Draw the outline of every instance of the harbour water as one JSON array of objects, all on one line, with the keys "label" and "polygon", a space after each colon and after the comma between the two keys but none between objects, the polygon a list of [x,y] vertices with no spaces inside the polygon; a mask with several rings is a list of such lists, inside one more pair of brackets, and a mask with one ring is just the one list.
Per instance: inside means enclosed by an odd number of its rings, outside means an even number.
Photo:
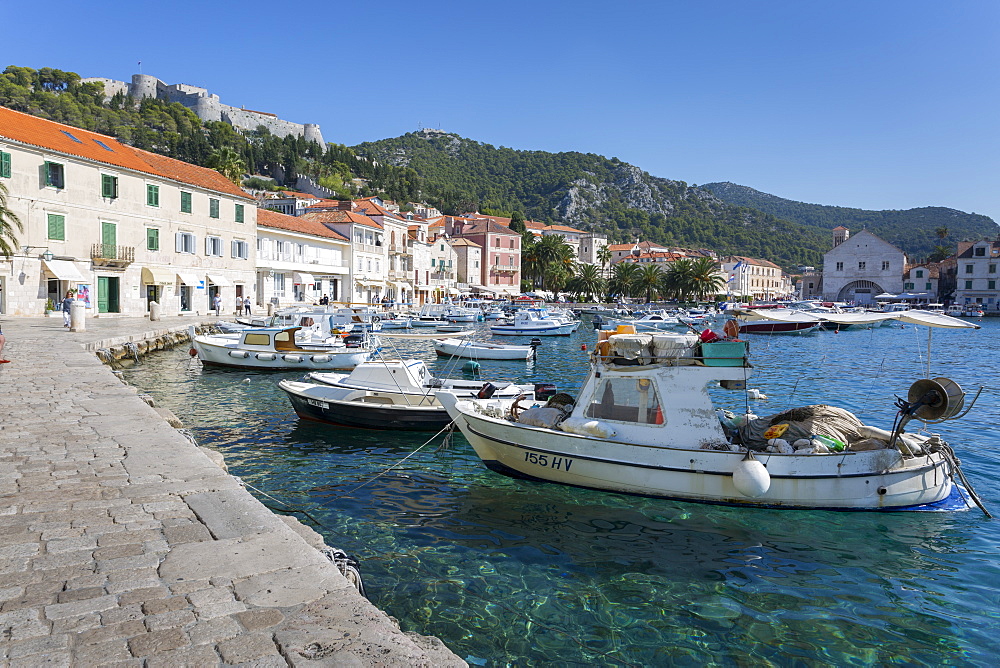
[{"label": "harbour water", "polygon": [[[473,666],[689,665],[948,665],[995,666],[1000,632],[1000,519],[987,520],[980,511],[933,513],[867,513],[754,510],[634,497],[510,479],[487,471],[458,432],[445,448],[438,435],[340,429],[299,422],[276,382],[301,374],[208,369],[180,349],[147,357],[125,377],[181,417],[200,443],[223,452],[231,472],[246,481],[264,503],[279,511],[305,511],[328,542],[360,559],[369,598],[408,629],[437,636]],[[748,404],[760,416],[798,405],[828,403],[852,410],[867,424],[891,427],[895,399],[927,371],[927,328],[899,326],[798,336],[747,336],[757,373],[748,384],[769,397]],[[986,319],[979,331],[934,329],[929,374],[954,379],[971,395],[984,384],[979,402],[964,419],[934,427],[954,446],[967,474],[989,509],[1000,516],[1000,411],[998,362],[1000,319]],[[536,363],[482,362],[483,379],[552,382],[572,395],[587,371],[584,343],[592,350],[596,335],[586,322],[574,336],[544,338]],[[448,370],[425,342],[400,345],[401,352],[426,359],[439,373]],[[720,406],[743,411],[745,393],[715,391]]]}]

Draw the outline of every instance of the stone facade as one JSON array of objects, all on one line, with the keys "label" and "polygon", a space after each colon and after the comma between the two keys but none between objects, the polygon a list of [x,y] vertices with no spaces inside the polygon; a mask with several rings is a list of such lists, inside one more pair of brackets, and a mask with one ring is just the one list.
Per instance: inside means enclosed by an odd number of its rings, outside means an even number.
[{"label": "stone facade", "polygon": [[24,232],[17,235],[20,251],[0,265],[0,312],[13,315],[42,315],[50,300],[57,304],[72,288],[94,316],[147,314],[149,302],[158,301],[162,314],[208,313],[217,293],[228,311],[237,296],[253,292],[257,208],[253,199],[216,172],[122,145],[112,138],[0,108],[0,158],[10,167],[9,176],[0,176],[9,191],[8,205],[24,224]]},{"label": "stone facade", "polygon": [[900,294],[903,289],[903,274],[908,261],[904,252],[865,229],[853,236],[847,236],[844,229],[835,230],[835,246],[825,254],[823,270],[823,298],[827,301],[847,301],[863,305],[875,303],[874,297],[882,293]]},{"label": "stone facade", "polygon": [[324,143],[319,124],[301,124],[283,120],[273,114],[239,108],[221,103],[219,96],[211,93],[205,88],[183,84],[166,84],[155,77],[149,75],[135,74],[130,83],[100,77],[84,78],[83,83],[99,82],[104,84],[106,98],[121,93],[139,100],[150,97],[172,102],[177,102],[190,109],[203,121],[222,121],[245,131],[253,131],[263,125],[274,135],[281,137],[292,135],[304,137],[307,141],[315,141],[323,147]]}]

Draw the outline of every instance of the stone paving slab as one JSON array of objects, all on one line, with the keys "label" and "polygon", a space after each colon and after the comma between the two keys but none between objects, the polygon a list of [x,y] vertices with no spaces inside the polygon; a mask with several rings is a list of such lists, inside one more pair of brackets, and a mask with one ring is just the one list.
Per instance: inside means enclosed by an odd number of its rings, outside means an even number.
[{"label": "stone paving slab", "polygon": [[96,349],[167,335],[198,321],[177,316],[154,323],[138,318],[89,318],[84,332],[68,332],[57,318],[2,319],[8,363],[0,371],[0,665],[176,666],[181,665],[327,666],[466,666],[437,639],[402,632],[395,621],[358,594],[337,568],[317,551],[318,535],[289,518],[276,517],[206,455],[173,428],[131,388],[120,382],[95,354]]}]

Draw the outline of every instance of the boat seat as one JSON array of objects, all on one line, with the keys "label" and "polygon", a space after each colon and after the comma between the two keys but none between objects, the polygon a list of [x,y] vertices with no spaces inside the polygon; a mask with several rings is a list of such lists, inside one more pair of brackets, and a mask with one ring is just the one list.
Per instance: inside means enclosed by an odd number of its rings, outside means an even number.
[{"label": "boat seat", "polygon": [[363,400],[364,403],[368,403],[386,405],[390,405],[395,404],[391,397],[371,396],[366,396]]}]

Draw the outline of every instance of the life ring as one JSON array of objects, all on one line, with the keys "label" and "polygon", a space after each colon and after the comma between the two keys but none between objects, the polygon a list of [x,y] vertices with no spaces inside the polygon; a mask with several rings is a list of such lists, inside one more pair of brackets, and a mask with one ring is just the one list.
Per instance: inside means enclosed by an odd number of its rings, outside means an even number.
[{"label": "life ring", "polygon": [[518,420],[520,413],[525,409],[520,406],[520,401],[521,402],[528,397],[525,393],[521,393],[514,399],[511,405],[510,412],[511,416],[514,420]]}]

